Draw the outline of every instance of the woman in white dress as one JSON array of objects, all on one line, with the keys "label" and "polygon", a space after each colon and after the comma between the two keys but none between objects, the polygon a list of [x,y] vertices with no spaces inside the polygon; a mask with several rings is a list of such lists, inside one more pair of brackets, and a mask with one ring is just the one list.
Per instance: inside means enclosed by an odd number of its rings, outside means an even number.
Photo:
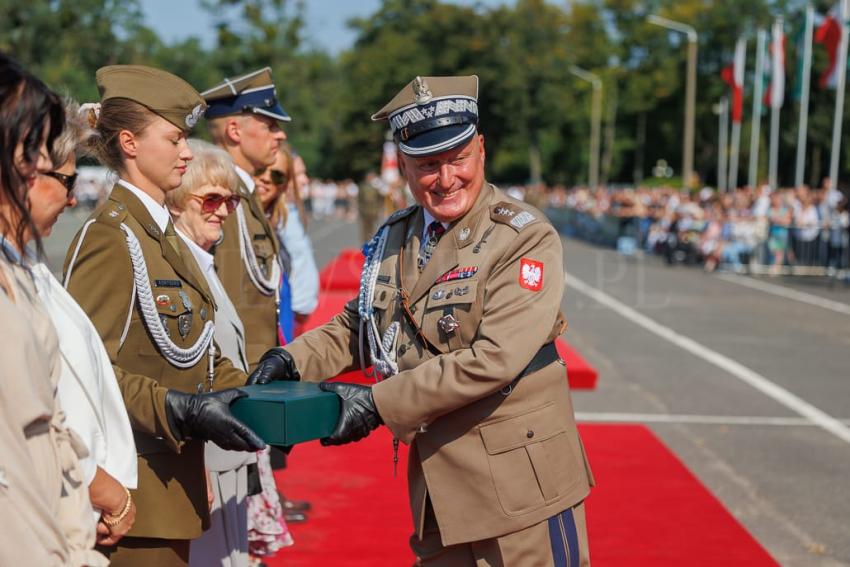
[{"label": "woman in white dress", "polygon": [[[53,275],[47,265],[39,263],[31,267],[37,291],[58,333],[61,368],[58,386],[58,397],[66,415],[66,424],[77,433],[86,445],[88,456],[80,460],[83,476],[96,516],[99,545],[113,545],[132,527],[136,509],[128,490],[137,487],[137,466],[131,426],[109,357],[97,332],[87,315]],[[62,211],[76,203],[73,192],[76,175],[76,152],[91,132],[86,119],[80,115],[76,102],[66,101],[65,127],[54,143],[50,153],[53,169],[40,174],[27,194],[34,225],[40,237],[47,238]]]}]

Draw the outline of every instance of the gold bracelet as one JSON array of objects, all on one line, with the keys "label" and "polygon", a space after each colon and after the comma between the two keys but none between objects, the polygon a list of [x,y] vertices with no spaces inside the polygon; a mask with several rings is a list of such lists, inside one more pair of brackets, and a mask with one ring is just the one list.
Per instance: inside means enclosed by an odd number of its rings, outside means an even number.
[{"label": "gold bracelet", "polygon": [[123,487],[126,493],[126,501],[122,509],[119,514],[104,513],[102,516],[102,520],[106,526],[111,527],[117,526],[119,524],[124,520],[129,513],[132,504],[132,500],[130,492],[126,487]]}]

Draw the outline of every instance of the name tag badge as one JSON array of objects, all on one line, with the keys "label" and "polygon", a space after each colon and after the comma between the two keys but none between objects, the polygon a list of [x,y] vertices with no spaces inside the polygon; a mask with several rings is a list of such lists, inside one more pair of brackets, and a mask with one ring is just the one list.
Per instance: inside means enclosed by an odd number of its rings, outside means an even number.
[{"label": "name tag badge", "polygon": [[182,281],[175,279],[155,279],[155,287],[168,288],[182,288]]}]

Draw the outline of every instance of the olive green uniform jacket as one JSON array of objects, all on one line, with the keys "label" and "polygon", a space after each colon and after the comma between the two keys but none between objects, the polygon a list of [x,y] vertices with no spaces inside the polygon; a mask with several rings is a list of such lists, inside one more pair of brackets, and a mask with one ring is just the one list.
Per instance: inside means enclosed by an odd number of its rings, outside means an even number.
[{"label": "olive green uniform jacket", "polygon": [[[247,271],[246,261],[240,247],[240,234],[236,211],[224,221],[222,239],[215,247],[213,252],[216,258],[217,273],[244,326],[249,372],[255,368],[261,356],[268,350],[278,345],[277,319],[277,303],[280,283],[275,281],[275,290],[270,294],[266,294],[255,285]],[[244,213],[247,230],[258,266],[266,278],[271,276],[274,264],[278,262],[279,243],[263,211],[255,191],[251,194],[240,179],[238,192],[243,199],[239,206]]]},{"label": "olive green uniform jacket", "polygon": [[[191,539],[199,536],[210,524],[204,467],[204,442],[198,440],[178,441],[170,431],[166,416],[165,397],[168,388],[189,393],[210,389],[208,378],[209,360],[206,354],[192,367],[182,369],[171,364],[160,352],[143,321],[140,304],[136,296],[132,266],[125,235],[120,226],[124,223],[139,240],[156,304],[157,315],[164,324],[172,341],[184,349],[197,341],[206,322],[215,316],[215,303],[189,248],[176,234],[167,239],[141,201],[122,185],[116,185],[106,203],[92,215],[72,242],[65,263],[66,287],[94,323],[111,359],[130,419],[138,451],[138,489],[132,492],[138,511],[130,536],[172,539]],[[229,360],[216,354],[213,390],[244,385],[247,374],[233,367]],[[184,333],[189,325],[188,334],[182,335],[179,328],[181,317]]]},{"label": "olive green uniform jacket", "polygon": [[[374,401],[383,420],[397,438],[411,444],[408,475],[413,523],[421,537],[426,499],[429,495],[444,545],[481,540],[522,530],[584,500],[593,481],[577,430],[563,363],[560,359],[514,382],[542,346],[554,340],[566,327],[559,309],[565,284],[560,236],[539,211],[510,198],[493,186],[485,185],[471,211],[448,228],[421,274],[416,269],[424,219],[421,207],[413,207],[389,217],[390,231],[373,298],[381,333],[394,321],[402,322],[397,347],[399,373],[373,386]],[[356,300],[330,322],[287,345],[304,380],[320,381],[360,366],[358,343],[359,319]],[[439,355],[428,352],[401,311],[400,286],[409,294],[412,316],[426,338],[440,350]],[[445,334],[437,321],[450,314],[461,324],[455,332]],[[444,281],[453,270],[471,276]]]}]

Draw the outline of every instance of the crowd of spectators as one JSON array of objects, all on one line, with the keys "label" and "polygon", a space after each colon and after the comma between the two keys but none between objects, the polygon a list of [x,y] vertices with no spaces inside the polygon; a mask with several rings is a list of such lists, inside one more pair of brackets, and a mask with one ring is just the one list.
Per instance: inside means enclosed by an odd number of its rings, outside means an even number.
[{"label": "crowd of spectators", "polygon": [[618,248],[622,250],[639,249],[664,257],[668,263],[701,264],[708,272],[720,268],[739,271],[762,268],[770,275],[816,268],[830,275],[847,273],[849,248],[848,243],[848,199],[826,179],[820,188],[802,187],[772,190],[766,184],[756,188],[747,187],[721,194],[710,188],[691,193],[668,187],[606,188],[593,191],[581,187],[570,190],[555,188],[548,192],[547,206],[574,211],[571,223],[576,236],[586,236],[596,223],[607,223],[613,230]]}]

